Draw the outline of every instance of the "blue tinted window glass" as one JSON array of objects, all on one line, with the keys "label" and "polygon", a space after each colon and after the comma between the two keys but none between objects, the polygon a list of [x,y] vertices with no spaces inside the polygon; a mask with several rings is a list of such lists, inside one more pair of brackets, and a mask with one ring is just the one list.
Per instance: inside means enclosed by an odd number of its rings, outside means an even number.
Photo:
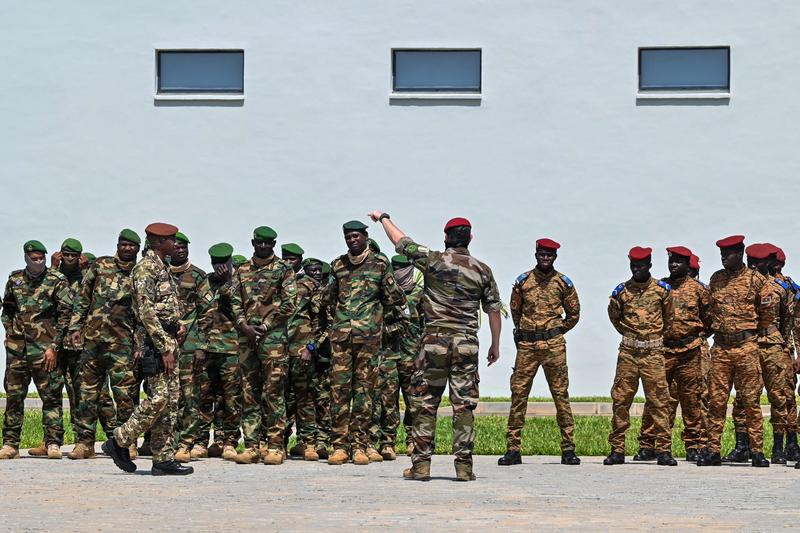
[{"label": "blue tinted window glass", "polygon": [[481,92],[481,50],[395,50],[393,54],[394,67],[393,86],[394,91],[448,91]]},{"label": "blue tinted window glass", "polygon": [[158,55],[158,88],[159,92],[213,93],[217,92],[230,93],[243,93],[243,71],[244,53],[240,51],[211,51],[207,52],[187,51],[161,51]]},{"label": "blue tinted window glass", "polygon": [[640,89],[646,90],[663,89],[729,89],[729,48],[664,49],[640,49]]}]

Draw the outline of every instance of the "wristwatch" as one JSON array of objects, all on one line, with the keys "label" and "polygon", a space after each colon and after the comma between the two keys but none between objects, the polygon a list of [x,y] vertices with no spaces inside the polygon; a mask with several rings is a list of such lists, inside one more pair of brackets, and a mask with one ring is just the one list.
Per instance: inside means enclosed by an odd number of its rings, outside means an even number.
[{"label": "wristwatch", "polygon": [[314,352],[316,348],[316,346],[312,343],[310,343],[306,345],[306,349],[310,352]]},{"label": "wristwatch", "polygon": [[378,219],[378,222],[380,222],[384,219],[390,219],[390,215],[389,214],[384,212],[384,213],[381,214]]}]

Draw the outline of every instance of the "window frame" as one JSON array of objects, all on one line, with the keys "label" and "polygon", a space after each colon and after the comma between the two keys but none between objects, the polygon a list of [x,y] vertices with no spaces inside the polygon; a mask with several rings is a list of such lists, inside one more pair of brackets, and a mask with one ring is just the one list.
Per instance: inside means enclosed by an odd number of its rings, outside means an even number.
[{"label": "window frame", "polygon": [[[245,50],[242,48],[200,48],[193,47],[189,48],[155,48],[155,95],[157,99],[199,99],[205,96],[214,99],[240,99],[244,97],[245,91]],[[196,90],[162,90],[161,85],[161,53],[177,53],[181,54],[204,53],[236,53],[241,54],[242,73],[241,82],[241,90],[222,90],[205,88]]]},{"label": "window frame", "polygon": [[[452,96],[456,98],[467,99],[480,98],[483,92],[483,51],[481,47],[393,47],[390,52],[391,64],[391,95],[394,97],[407,97],[411,98],[418,97],[432,97],[432,98]],[[479,73],[477,89],[445,88],[398,89],[396,85],[396,52],[478,52],[478,67]]]},{"label": "window frame", "polygon": [[[694,94],[703,93],[712,93],[729,94],[731,89],[731,45],[709,45],[707,46],[642,46],[638,47],[637,56],[637,89],[640,95],[646,95],[664,93]],[[727,70],[726,87],[712,86],[672,87],[642,87],[642,74],[643,52],[652,51],[657,50],[726,50]]]}]

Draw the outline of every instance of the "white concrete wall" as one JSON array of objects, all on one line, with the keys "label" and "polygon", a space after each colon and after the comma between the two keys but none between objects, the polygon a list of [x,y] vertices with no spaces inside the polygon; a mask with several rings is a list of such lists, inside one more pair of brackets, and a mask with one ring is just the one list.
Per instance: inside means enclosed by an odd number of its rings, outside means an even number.
[{"label": "white concrete wall", "polygon": [[[226,239],[246,253],[251,229],[264,223],[277,228],[280,242],[297,241],[312,255],[330,259],[344,250],[339,225],[376,207],[390,212],[399,226],[425,243],[440,244],[442,223],[451,216],[468,216],[475,224],[474,254],[492,265],[505,300],[515,277],[532,265],[532,241],[545,234],[564,244],[556,266],[574,280],[583,302],[583,319],[568,339],[573,394],[606,394],[612,382],[618,338],[605,316],[608,293],[628,276],[626,252],[635,243],[655,247],[656,273],[665,273],[665,245],[686,244],[702,256],[705,280],[718,265],[714,239],[738,231],[751,241],[772,240],[787,249],[790,274],[800,251],[794,220],[797,162],[798,3],[782,1],[635,0],[527,1],[249,1],[25,2],[17,0],[0,5],[0,199],[0,273],[21,267],[23,241],[38,237],[54,251],[65,236],[77,236],[92,253],[112,253],[118,229],[164,219],[179,225],[192,239],[195,262],[206,267],[205,251],[210,244]],[[731,45],[731,100],[723,105],[636,105],[637,47],[655,45]],[[479,106],[389,104],[391,47],[479,47],[483,49],[483,98]],[[246,97],[242,106],[154,105],[154,48],[173,46],[245,48]],[[506,394],[514,352],[507,320],[501,362],[481,374],[484,394]],[[547,394],[540,377],[533,394]],[[377,228],[373,234],[385,247],[387,242]]]}]

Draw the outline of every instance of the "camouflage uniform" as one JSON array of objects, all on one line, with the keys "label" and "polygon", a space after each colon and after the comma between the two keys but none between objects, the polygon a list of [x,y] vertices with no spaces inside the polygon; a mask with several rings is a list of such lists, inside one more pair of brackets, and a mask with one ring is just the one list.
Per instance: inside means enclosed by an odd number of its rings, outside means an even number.
[{"label": "camouflage uniform", "polygon": [[201,365],[194,364],[195,350],[207,350],[205,335],[199,323],[200,317],[209,304],[211,297],[207,276],[203,270],[193,265],[188,260],[181,266],[170,266],[170,271],[175,279],[181,304],[184,314],[180,322],[187,330],[186,338],[180,348],[180,355],[178,361],[178,374],[181,391],[176,431],[179,437],[179,445],[191,449],[196,439],[200,440],[200,435],[191,433],[189,427],[196,427],[199,420],[199,375],[202,370]]},{"label": "camouflage uniform", "polygon": [[711,364],[709,390],[708,435],[708,447],[711,453],[719,453],[721,439],[727,412],[727,406],[732,384],[736,387],[737,397],[743,401],[751,452],[761,454],[763,446],[763,430],[760,406],[760,393],[762,386],[760,371],[757,332],[761,317],[761,302],[770,296],[766,278],[754,270],[744,267],[735,273],[720,269],[711,278],[710,287],[712,303],[711,313],[712,321],[711,329],[714,333],[714,344],[711,350]]},{"label": "camouflage uniform", "polygon": [[671,451],[671,436],[669,422],[668,404],[670,399],[666,376],[663,341],[664,334],[671,329],[674,312],[670,287],[667,283],[651,278],[642,284],[632,279],[619,285],[612,293],[608,307],[608,315],[615,328],[623,337],[619,350],[614,382],[611,391],[613,415],[611,432],[608,439],[613,451],[625,455],[625,434],[630,425],[630,408],[641,381],[652,417],[655,450],[658,454]]},{"label": "camouflage uniform", "polygon": [[383,255],[367,250],[361,264],[353,264],[348,253],[337,258],[331,263],[334,280],[330,295],[334,309],[334,320],[331,330],[332,364],[331,373],[331,441],[334,449],[365,450],[370,447],[369,428],[372,418],[372,396],[377,376],[377,355],[380,349],[383,326],[383,308],[405,304],[405,296],[396,283],[388,259]]},{"label": "camouflage uniform", "polygon": [[580,305],[577,291],[568,277],[554,270],[548,273],[541,272],[537,267],[518,277],[512,289],[510,307],[515,329],[515,339],[517,346],[516,360],[510,380],[512,398],[506,438],[508,451],[519,452],[521,444],[521,433],[524,426],[527,404],[534,378],[540,366],[542,366],[556,407],[557,420],[561,433],[561,452],[575,449],[573,437],[574,424],[569,400],[568,387],[569,383],[564,334],[577,325],[580,314]]},{"label": "camouflage uniform", "polygon": [[60,393],[63,387],[63,376],[58,367],[49,373],[44,370],[44,354],[49,347],[58,352],[69,322],[72,303],[70,289],[66,278],[55,269],[48,269],[36,278],[32,278],[23,270],[14,271],[9,276],[2,304],[2,321],[5,331],[6,366],[4,387],[7,394],[3,428],[3,443],[19,449],[24,413],[24,403],[30,382],[33,381],[42,401],[42,413],[45,445],[63,444],[62,400]]},{"label": "camouflage uniform", "polygon": [[[330,381],[331,359],[331,344],[329,336],[317,349],[314,359],[315,368],[312,386],[315,403],[316,446],[318,450],[327,449],[330,445],[331,417],[331,392]],[[328,276],[320,287],[321,299],[325,310],[319,314],[320,323],[318,327],[319,331],[329,331],[333,321],[333,311],[330,294],[332,283],[332,276]]]},{"label": "camouflage uniform", "polygon": [[[94,447],[98,412],[98,401],[102,406],[102,395],[109,382],[116,406],[117,421],[127,420],[133,412],[134,402],[132,395],[138,393],[134,376],[132,354],[134,323],[131,273],[135,261],[123,262],[117,257],[99,257],[85,274],[81,290],[76,296],[69,331],[81,333],[83,349],[81,360],[79,413],[75,420],[76,434],[79,441],[90,447]],[[104,427],[109,436],[111,431]]]},{"label": "camouflage uniform", "polygon": [[286,326],[296,307],[296,288],[293,271],[290,264],[274,256],[266,259],[254,257],[234,272],[231,305],[239,327],[245,324],[266,326],[267,332],[254,348],[246,337],[241,336],[239,344],[243,383],[242,429],[246,448],[255,448],[264,440],[270,449],[283,451],[286,420],[285,385],[288,369],[287,334]]},{"label": "camouflage uniform", "polygon": [[497,286],[490,268],[470,255],[466,247],[450,247],[443,252],[433,251],[416,243],[410,237],[402,237],[396,245],[397,252],[408,257],[424,276],[423,310],[426,322],[420,349],[422,368],[415,373],[411,384],[415,398],[412,434],[414,447],[412,463],[429,462],[434,451],[437,412],[445,387],[449,385],[449,395],[453,410],[453,450],[456,462],[471,465],[475,437],[473,412],[479,401],[479,376],[478,341],[479,313],[481,306],[486,313],[500,312],[502,305]]},{"label": "camouflage uniform", "polygon": [[[175,356],[180,348],[174,334],[167,333],[166,329],[177,331],[183,312],[178,295],[178,289],[166,265],[154,251],[149,249],[133,269],[131,276],[133,287],[133,308],[138,322],[134,334],[135,350],[142,351],[148,346],[155,350],[157,357],[169,351]],[[129,419],[114,431],[114,436],[118,445],[126,448],[135,443],[141,432],[149,429],[151,433],[151,443],[153,463],[174,461],[175,427],[177,421],[180,387],[177,370],[171,373],[164,371],[154,376],[148,376],[148,398],[140,402]]]},{"label": "camouflage uniform", "polygon": [[[213,274],[208,277],[208,285],[211,302],[206,311],[201,314],[199,327],[205,334],[206,356],[202,366],[196,374],[199,399],[199,413],[188,430],[189,435],[200,436],[205,440],[214,422],[214,441],[236,447],[240,436],[242,381],[239,359],[239,336],[231,303],[232,282],[224,282],[217,279]],[[215,420],[215,402],[220,412],[219,420]]]},{"label": "camouflage uniform", "polygon": [[[686,449],[703,449],[706,444],[705,414],[702,400],[706,393],[705,379],[703,373],[703,358],[702,347],[708,334],[710,323],[710,293],[708,288],[693,278],[687,277],[671,285],[674,308],[674,317],[671,328],[665,333],[665,361],[666,377],[670,392],[669,405],[669,428],[674,427],[677,407],[680,403],[685,428],[682,437]],[[653,421],[651,404],[645,403],[639,440],[640,448],[654,448],[656,438]]]}]

